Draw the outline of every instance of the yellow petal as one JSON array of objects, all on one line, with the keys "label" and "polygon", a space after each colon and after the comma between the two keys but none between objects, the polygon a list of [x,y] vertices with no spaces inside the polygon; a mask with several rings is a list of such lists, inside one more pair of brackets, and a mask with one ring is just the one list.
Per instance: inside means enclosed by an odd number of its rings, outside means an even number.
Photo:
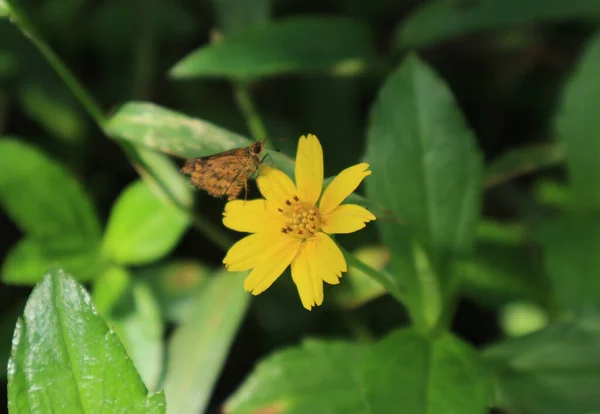
[{"label": "yellow petal", "polygon": [[265,199],[247,201],[241,200],[234,200],[227,203],[223,215],[223,224],[227,227],[236,231],[254,233],[259,232],[280,233],[285,223],[281,215],[275,211],[269,209]]},{"label": "yellow petal", "polygon": [[235,243],[228,251],[223,261],[229,271],[242,271],[250,269],[256,266],[261,260],[263,254],[273,245],[274,239],[273,234],[265,233],[260,233],[247,236]]},{"label": "yellow petal", "polygon": [[297,192],[293,182],[288,176],[279,169],[264,165],[261,169],[257,180],[257,184],[261,193],[268,201],[277,203],[279,205],[283,205],[285,201],[291,199],[295,194],[297,197]]},{"label": "yellow petal", "polygon": [[316,258],[315,263],[321,269],[320,274],[322,279],[329,284],[333,285],[338,284],[342,273],[347,271],[347,267],[345,259],[342,253],[337,245],[330,237],[323,233],[317,233],[315,236],[315,252],[314,254]]},{"label": "yellow petal", "polygon": [[298,252],[301,243],[300,239],[281,234],[283,235],[272,236],[272,245],[262,253],[260,261],[244,281],[244,289],[255,295],[259,294],[266,290],[283,272],[290,264]]},{"label": "yellow petal", "polygon": [[363,207],[352,204],[345,205],[340,205],[328,214],[322,217],[322,229],[325,233],[332,234],[345,234],[357,231],[365,227],[365,223],[376,219],[376,217],[369,211]]},{"label": "yellow petal", "polygon": [[365,177],[371,174],[371,170],[368,170],[369,164],[365,163],[361,163],[344,170],[333,179],[326,189],[320,203],[320,210],[322,215],[326,215],[332,211],[343,202],[345,198],[349,196],[360,184]]},{"label": "yellow petal", "polygon": [[300,249],[297,256],[292,262],[292,278],[297,287],[300,298],[303,305],[307,310],[311,310],[314,305],[321,305],[324,297],[322,280],[317,274],[314,265],[314,248],[315,244],[314,240],[307,240]]},{"label": "yellow petal", "polygon": [[310,134],[306,137],[304,136],[300,137],[296,158],[295,175],[299,198],[307,203],[314,204],[316,203],[322,191],[324,174],[323,169],[323,153],[321,145],[316,136]]}]

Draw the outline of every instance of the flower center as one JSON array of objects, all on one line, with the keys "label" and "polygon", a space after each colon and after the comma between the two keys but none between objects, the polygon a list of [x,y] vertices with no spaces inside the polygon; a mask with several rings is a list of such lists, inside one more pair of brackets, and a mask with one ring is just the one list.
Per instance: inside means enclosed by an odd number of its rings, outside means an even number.
[{"label": "flower center", "polygon": [[278,208],[278,212],[284,215],[286,222],[286,226],[281,229],[281,233],[288,234],[302,238],[309,238],[321,230],[321,217],[318,209],[313,205],[300,201],[296,195],[294,197],[285,201],[285,208]]}]

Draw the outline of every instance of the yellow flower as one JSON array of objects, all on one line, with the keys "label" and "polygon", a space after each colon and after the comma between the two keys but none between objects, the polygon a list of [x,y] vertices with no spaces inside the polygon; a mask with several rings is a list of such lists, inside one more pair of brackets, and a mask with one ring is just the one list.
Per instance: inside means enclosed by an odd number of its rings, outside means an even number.
[{"label": "yellow flower", "polygon": [[291,264],[292,278],[297,287],[303,306],[309,310],[315,305],[321,305],[323,301],[323,281],[332,284],[338,284],[342,273],[348,270],[343,254],[328,234],[342,234],[354,232],[365,227],[365,223],[376,219],[373,214],[361,206],[350,204],[340,205],[371,172],[368,164],[363,163],[347,168],[332,180],[317,204],[323,188],[323,156],[321,144],[315,135],[300,138],[297,152],[295,176],[296,184],[282,171],[265,165],[261,169],[257,182],[260,191],[265,199],[248,201],[236,200],[227,203],[224,213],[223,225],[237,231],[251,233],[231,247],[223,261],[229,271],[241,271],[253,269],[245,280],[244,289],[257,295],[266,290],[284,271]]}]

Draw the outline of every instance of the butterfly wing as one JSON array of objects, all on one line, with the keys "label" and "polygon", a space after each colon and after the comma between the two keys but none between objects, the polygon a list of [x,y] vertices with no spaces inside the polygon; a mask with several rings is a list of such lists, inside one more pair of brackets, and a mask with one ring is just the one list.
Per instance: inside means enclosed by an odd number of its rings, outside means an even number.
[{"label": "butterfly wing", "polygon": [[212,197],[221,197],[227,194],[229,200],[237,198],[242,188],[245,187],[246,181],[252,172],[252,168],[248,164],[248,160],[241,156],[234,150],[227,153],[219,154],[216,156],[192,159],[187,161],[182,169],[182,172],[190,175],[190,180],[193,185],[208,192]]}]

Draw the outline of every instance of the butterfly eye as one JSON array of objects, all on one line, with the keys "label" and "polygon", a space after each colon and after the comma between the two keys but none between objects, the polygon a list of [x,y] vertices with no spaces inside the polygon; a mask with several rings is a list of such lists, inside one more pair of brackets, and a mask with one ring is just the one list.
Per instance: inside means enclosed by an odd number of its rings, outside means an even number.
[{"label": "butterfly eye", "polygon": [[262,149],[261,146],[257,145],[255,145],[252,150],[253,150],[254,155],[255,154],[260,154]]}]

